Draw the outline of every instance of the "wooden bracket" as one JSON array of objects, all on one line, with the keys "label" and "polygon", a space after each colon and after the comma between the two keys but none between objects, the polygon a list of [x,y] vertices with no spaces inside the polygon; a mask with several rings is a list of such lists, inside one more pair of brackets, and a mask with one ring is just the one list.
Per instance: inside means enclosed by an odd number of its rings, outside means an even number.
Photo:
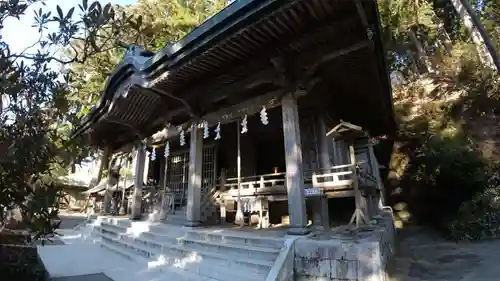
[{"label": "wooden bracket", "polygon": [[170,98],[178,101],[182,103],[186,109],[189,114],[190,117],[193,118],[200,114],[199,113],[199,111],[197,115],[196,113],[193,109],[192,105],[191,105],[184,99],[180,98],[165,91],[154,88],[152,88],[148,89],[159,95],[166,96]]},{"label": "wooden bracket", "polygon": [[371,26],[369,25],[366,13],[360,0],[356,0],[353,2],[355,2],[358,14],[364,27],[365,27],[367,35],[368,40],[372,40],[373,36],[373,32]]}]

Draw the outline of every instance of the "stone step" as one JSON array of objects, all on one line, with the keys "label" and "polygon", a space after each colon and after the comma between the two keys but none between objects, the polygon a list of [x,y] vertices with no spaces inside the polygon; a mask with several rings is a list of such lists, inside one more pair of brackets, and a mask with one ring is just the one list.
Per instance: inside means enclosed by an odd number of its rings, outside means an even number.
[{"label": "stone step", "polygon": [[[155,275],[156,278],[148,278],[148,280],[162,280],[169,281],[167,280],[184,281],[207,281],[205,277],[199,275],[185,270],[177,267],[167,267],[155,264],[142,257],[138,255],[134,252],[112,244],[100,242],[100,246],[105,249],[127,259],[132,261],[141,268],[144,268],[151,273],[159,273],[160,277]],[[209,281],[219,281],[214,279]]]},{"label": "stone step", "polygon": [[206,231],[200,230],[202,231],[190,231],[186,234],[189,238],[221,244],[230,244],[243,245],[264,248],[271,249],[279,251],[284,245],[284,240],[280,238],[270,237],[261,237],[249,234],[228,231],[216,232]]},{"label": "stone step", "polygon": [[225,241],[220,241],[218,244],[209,240],[198,240],[184,234],[176,235],[165,235],[148,232],[135,235],[132,233],[127,234],[119,231],[119,228],[110,227],[106,224],[102,225],[96,229],[106,234],[119,239],[122,238],[131,242],[131,237],[135,241],[156,248],[163,248],[171,246],[177,246],[193,252],[205,252],[226,255],[230,255],[235,258],[250,259],[255,259],[272,262],[277,258],[280,250],[266,247],[258,247],[242,244],[236,244]]},{"label": "stone step", "polygon": [[[259,280],[264,281],[274,262],[239,258],[226,255],[204,251],[194,251],[182,245],[175,245],[168,243],[162,244],[142,238],[134,237],[130,235],[122,235],[117,238],[107,233],[100,233],[103,245],[111,245],[117,248],[121,248],[122,252],[127,252],[131,255],[138,255],[153,262],[160,261],[166,266],[182,268],[186,270],[200,275],[225,281],[240,280],[244,281]],[[231,270],[226,269],[231,268]]]},{"label": "stone step", "polygon": [[166,216],[165,223],[177,225],[183,226],[186,222],[186,218],[185,215],[181,214],[173,214],[175,215],[170,214]]},{"label": "stone step", "polygon": [[167,214],[167,217],[181,217],[186,218],[186,213],[185,211],[183,212],[176,211],[175,213],[171,213]]},{"label": "stone step", "polygon": [[226,230],[213,230],[201,228],[196,228],[173,226],[166,224],[160,223],[151,228],[154,235],[168,235],[171,233],[179,233],[179,230],[185,233],[186,237],[198,240],[208,241],[216,243],[229,243],[241,245],[246,245],[265,248],[271,248],[280,250],[284,244],[284,239],[279,237],[264,237],[260,236],[256,233],[247,233],[242,231]]},{"label": "stone step", "polygon": [[[160,223],[152,224],[147,225],[148,231],[140,232],[146,237],[160,241],[163,239],[169,239],[169,237],[182,237],[188,240],[205,241],[215,244],[227,244],[249,246],[264,248],[269,248],[279,250],[283,247],[284,240],[282,238],[270,237],[263,237],[252,234],[238,232],[236,231],[219,231],[215,232],[210,230],[195,229],[173,225],[168,225]],[[109,220],[109,223],[103,220],[103,224],[112,228],[116,229],[117,232],[126,232],[125,230],[132,227],[132,222],[128,220]]]},{"label": "stone step", "polygon": [[[275,261],[281,248],[273,248],[266,245],[259,247],[244,243],[240,244],[223,239],[207,239],[203,236],[197,235],[197,233],[188,231],[184,234],[180,233],[177,235],[168,235],[158,234],[150,232],[146,233],[141,233],[138,238],[159,244],[169,243],[173,245],[182,245],[194,251],[202,251],[204,250],[216,253],[231,255],[235,257],[258,259],[268,261]],[[107,224],[103,224],[101,227],[103,231],[112,235],[118,237],[124,233],[119,227]]]}]

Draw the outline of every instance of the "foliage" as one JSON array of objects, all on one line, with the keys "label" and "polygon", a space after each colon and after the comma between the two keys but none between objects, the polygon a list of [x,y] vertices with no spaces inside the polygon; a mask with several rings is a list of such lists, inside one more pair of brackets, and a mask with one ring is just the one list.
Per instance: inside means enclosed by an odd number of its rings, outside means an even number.
[{"label": "foliage", "polygon": [[[485,142],[490,142],[494,135],[485,134],[487,124],[493,124],[499,109],[499,74],[483,64],[478,53],[479,48],[464,28],[462,20],[449,0],[387,0],[379,3],[391,71],[399,77],[393,87],[396,117],[400,127],[396,141],[397,149],[392,162],[389,181],[393,184],[392,203],[406,207],[407,222],[431,223],[455,239],[485,236],[489,229],[493,231],[497,225],[484,223],[500,214],[494,193],[498,192],[497,185],[492,185],[488,179],[492,177],[493,168],[500,158],[486,157],[483,147]],[[484,5],[471,1],[495,45],[499,43],[498,30],[488,23],[499,19],[493,15],[499,10],[495,1],[481,1]],[[477,203],[486,201],[492,202],[488,206]],[[411,32],[417,34],[412,40]]]},{"label": "foliage", "polygon": [[496,238],[500,237],[500,196],[498,186],[495,186],[487,189],[479,193],[471,200],[465,202],[461,205],[456,217],[449,225],[449,238],[456,240],[480,240],[490,238]]},{"label": "foliage", "polygon": [[[227,2],[222,0],[212,1],[154,1],[142,0],[133,6],[114,6],[110,4],[103,6],[97,1],[82,0],[81,4],[65,12],[58,5],[54,11],[49,11],[42,5],[34,11],[34,21],[40,35],[38,42],[21,53],[13,53],[0,36],[0,71],[2,82],[0,86],[0,187],[0,223],[5,226],[5,215],[12,209],[20,209],[27,226],[39,236],[51,235],[56,225],[52,223],[57,216],[57,178],[69,171],[68,167],[95,153],[84,146],[80,139],[69,141],[68,132],[78,123],[100,96],[106,78],[118,63],[124,52],[122,46],[133,43],[142,45],[151,50],[156,50],[179,39],[211,15],[225,6]],[[39,0],[20,1],[10,0],[0,2],[0,33],[7,18],[19,18],[33,5],[45,4]],[[53,69],[54,61],[61,66],[61,72]],[[58,27],[57,32],[46,32],[53,25]],[[35,46],[36,52],[28,53]]]},{"label": "foliage", "polygon": [[[475,147],[469,141],[461,126],[454,119],[456,101],[444,101],[444,96],[437,99],[428,99],[434,91],[426,92],[424,88],[431,88],[428,84],[414,83],[415,84],[396,87],[397,91],[408,90],[403,99],[399,96],[396,97],[396,113],[401,128],[396,141],[400,143],[399,152],[405,155],[403,162],[399,161],[400,165],[392,168],[398,175],[400,179],[398,184],[404,188],[403,194],[399,200],[404,200],[414,221],[428,223],[440,227],[446,224],[449,219],[453,218],[461,203],[469,199],[477,192],[484,188],[487,177],[487,164]],[[403,171],[397,171],[400,167],[404,163]],[[408,96],[414,98],[414,100],[408,99]],[[438,93],[441,89],[437,88]]]},{"label": "foliage", "polygon": [[417,155],[413,158],[408,172],[409,176],[405,184],[410,187],[417,189],[409,200],[410,211],[417,219],[422,219],[439,227],[446,225],[449,220],[453,218],[461,203],[468,200],[485,187],[487,180],[486,164],[478,152],[465,142],[460,136],[446,137],[437,135],[426,143],[422,143]]},{"label": "foliage", "polygon": [[[69,96],[70,104],[77,112],[77,118],[83,117],[98,100],[103,89],[108,76],[114,69],[121,59],[124,53],[123,48],[118,48],[116,41],[120,41],[121,45],[136,44],[142,46],[146,49],[153,51],[157,51],[164,46],[175,43],[209,17],[227,5],[227,1],[221,0],[212,1],[200,0],[189,1],[179,0],[163,0],[159,1],[141,0],[134,5],[125,7],[115,7],[121,19],[120,28],[111,32],[106,28],[101,29],[96,36],[98,42],[103,45],[105,50],[81,63],[74,63],[69,66],[73,79],[71,86],[72,90]],[[65,53],[70,56],[75,55],[70,48]],[[126,15],[137,15],[137,17],[131,17]],[[108,40],[111,36],[115,40]]]},{"label": "foliage", "polygon": [[[0,227],[5,227],[8,212],[16,208],[22,215],[23,224],[35,234],[35,238],[50,235],[57,225],[54,221],[57,217],[57,202],[56,198],[58,194],[57,179],[70,164],[86,156],[88,152],[76,143],[69,143],[67,138],[74,116],[67,99],[67,94],[71,90],[68,84],[71,79],[70,75],[61,73],[49,67],[49,62],[58,62],[64,65],[84,61],[95,54],[103,51],[103,45],[96,41],[96,36],[103,27],[115,31],[122,22],[115,18],[111,5],[101,6],[97,1],[90,4],[85,0],[78,6],[81,14],[76,21],[74,15],[76,8],[71,8],[65,14],[59,6],[54,13],[41,8],[34,11],[34,20],[40,34],[37,52],[28,54],[29,48],[21,53],[13,53],[6,42],[2,42],[0,52],[0,71],[1,75],[0,94],[2,102],[0,108]],[[40,1],[21,1],[12,0],[0,2],[0,33],[4,25],[3,22],[9,18],[19,18],[33,4],[44,4]],[[73,57],[61,57],[57,51],[61,48],[76,50]],[[58,32],[44,33],[52,24],[58,25]]]}]

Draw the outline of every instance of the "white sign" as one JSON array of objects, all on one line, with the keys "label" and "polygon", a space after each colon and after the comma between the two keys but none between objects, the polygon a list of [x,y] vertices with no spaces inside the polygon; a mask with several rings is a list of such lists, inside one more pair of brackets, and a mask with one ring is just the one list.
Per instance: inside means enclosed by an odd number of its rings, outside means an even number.
[{"label": "white sign", "polygon": [[314,196],[321,195],[321,190],[318,188],[308,188],[304,189],[304,195],[307,196]]}]

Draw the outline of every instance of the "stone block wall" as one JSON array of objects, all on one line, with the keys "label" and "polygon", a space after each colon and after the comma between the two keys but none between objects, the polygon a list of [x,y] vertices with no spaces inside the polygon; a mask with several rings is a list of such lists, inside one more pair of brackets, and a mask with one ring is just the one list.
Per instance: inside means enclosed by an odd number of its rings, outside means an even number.
[{"label": "stone block wall", "polygon": [[11,245],[0,244],[0,272],[1,280],[18,280],[41,281],[47,281],[50,280],[43,264],[38,256],[37,250],[36,246]]},{"label": "stone block wall", "polygon": [[307,238],[296,240],[294,247],[295,255],[294,262],[295,276],[295,280],[300,281],[383,281],[387,280],[386,273],[387,266],[394,252],[395,238],[395,231],[392,217],[389,213],[385,213],[378,216],[376,224],[356,230],[349,229],[348,227],[340,228],[336,231],[329,233],[318,234]]}]

